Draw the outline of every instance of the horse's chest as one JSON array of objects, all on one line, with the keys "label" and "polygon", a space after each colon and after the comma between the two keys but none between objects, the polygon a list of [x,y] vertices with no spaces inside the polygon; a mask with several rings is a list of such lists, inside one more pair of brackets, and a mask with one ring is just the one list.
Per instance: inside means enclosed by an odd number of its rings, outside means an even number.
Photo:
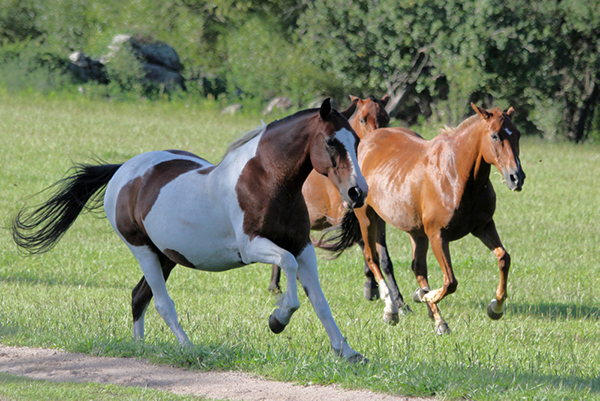
[{"label": "horse's chest", "polygon": [[447,226],[447,231],[451,240],[457,240],[469,234],[476,228],[488,223],[493,217],[495,209],[495,194],[490,183],[481,190],[476,192],[470,191],[465,192],[458,207],[452,216]]}]

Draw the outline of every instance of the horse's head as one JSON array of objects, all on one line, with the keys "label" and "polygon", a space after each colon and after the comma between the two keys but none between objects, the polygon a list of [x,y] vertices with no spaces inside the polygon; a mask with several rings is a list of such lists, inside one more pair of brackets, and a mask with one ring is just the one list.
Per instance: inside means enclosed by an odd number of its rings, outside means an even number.
[{"label": "horse's head", "polygon": [[519,158],[519,142],[521,134],[512,121],[514,110],[512,107],[505,113],[498,108],[489,111],[478,107],[472,103],[473,108],[477,113],[487,124],[487,128],[482,141],[482,152],[484,160],[488,163],[496,166],[504,176],[508,187],[514,191],[521,191],[526,176],[522,168]]},{"label": "horse's head", "polygon": [[349,115],[347,113],[354,104],[357,111],[351,121],[351,125],[361,139],[366,135],[377,129],[387,127],[389,123],[390,118],[385,108],[389,100],[389,96],[385,95],[381,100],[371,95],[366,99],[361,99],[354,96],[350,96],[352,101],[351,105],[346,111],[342,112],[350,121],[350,117],[354,112],[354,108]]},{"label": "horse's head", "polygon": [[310,156],[313,167],[318,173],[326,176],[340,191],[344,204],[351,208],[362,207],[368,192],[368,186],[360,170],[357,159],[357,150],[359,138],[344,115],[331,107],[330,99],[326,99],[319,110],[318,125],[315,136],[311,143]]}]

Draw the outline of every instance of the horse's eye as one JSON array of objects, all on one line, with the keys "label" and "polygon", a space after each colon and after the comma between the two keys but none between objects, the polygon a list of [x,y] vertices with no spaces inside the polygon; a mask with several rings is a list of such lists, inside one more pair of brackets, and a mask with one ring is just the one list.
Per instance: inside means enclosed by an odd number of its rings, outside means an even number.
[{"label": "horse's eye", "polygon": [[361,124],[365,124],[366,122],[366,120],[365,119],[361,117],[360,119],[359,117],[359,121]]},{"label": "horse's eye", "polygon": [[327,138],[325,142],[328,147],[333,147],[335,143],[335,140],[332,138]]},{"label": "horse's eye", "polygon": [[499,137],[497,132],[492,132],[491,137],[491,139],[495,142],[499,141]]}]

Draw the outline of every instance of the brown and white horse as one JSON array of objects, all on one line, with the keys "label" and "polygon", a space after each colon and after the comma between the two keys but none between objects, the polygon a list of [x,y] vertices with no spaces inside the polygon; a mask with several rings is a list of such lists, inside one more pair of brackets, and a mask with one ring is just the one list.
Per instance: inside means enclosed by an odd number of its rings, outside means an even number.
[{"label": "brown and white horse", "polygon": [[332,109],[328,98],[319,109],[305,110],[256,130],[231,145],[220,163],[216,166],[193,154],[181,151],[157,151],[141,154],[120,165],[76,165],[74,173],[62,180],[60,191],[31,213],[21,211],[13,223],[13,236],[18,245],[35,252],[50,250],[75,220],[85,205],[105,187],[104,208],[110,223],[137,259],[144,275],[132,292],[133,333],[135,338],[143,338],[145,311],[153,295],[156,308],[181,345],[190,345],[188,337],[179,324],[174,304],[167,292],[166,281],[176,264],[204,271],[224,271],[257,262],[280,265],[287,276],[287,290],[269,320],[271,331],[281,333],[299,306],[296,277],[300,280],[337,353],[353,362],[364,358],[347,344],[334,320],[319,283],[315,250],[310,240],[308,212],[301,192],[302,185],[313,169],[329,178],[349,207],[361,207],[369,190],[358,166],[356,151],[359,139],[344,115]]},{"label": "brown and white horse", "polygon": [[[380,296],[377,288],[381,288],[381,297],[385,303],[383,316],[385,321],[391,324],[397,324],[399,311],[404,313],[411,310],[405,303],[398,289],[393,272],[393,267],[387,251],[385,239],[385,222],[380,221],[380,229],[377,236],[377,249],[381,262],[380,266],[372,271],[375,266],[365,263],[365,274],[367,278],[367,284],[365,284],[365,297],[370,300],[375,299]],[[308,208],[311,230],[322,230],[333,227],[340,223],[347,209],[338,189],[324,176],[313,171],[304,183],[302,191]],[[385,108],[390,96],[386,95],[380,99],[373,96],[363,99],[351,95],[351,105],[344,111],[344,115],[353,115],[349,122],[361,139],[377,129],[387,127],[390,118]],[[273,265],[269,290],[275,293],[279,293],[280,270],[277,265]],[[389,289],[381,272],[385,274],[390,284]]]},{"label": "brown and white horse", "polygon": [[[454,292],[458,284],[452,269],[448,243],[471,233],[477,237],[496,255],[500,271],[500,280],[496,293],[487,310],[489,317],[496,320],[502,317],[504,302],[507,296],[507,278],[510,266],[510,256],[503,246],[493,220],[496,203],[496,196],[489,177],[491,166],[496,166],[504,176],[508,187],[514,191],[520,191],[526,177],[519,159],[519,131],[512,122],[513,108],[504,113],[498,108],[488,111],[471,104],[477,114],[467,119],[455,129],[446,131],[428,142],[413,132],[402,128],[380,129],[363,139],[359,146],[359,164],[370,188],[366,206],[345,214],[341,234],[326,247],[339,253],[362,238],[365,242],[364,255],[368,263],[377,266],[379,262],[377,252],[374,252],[378,216],[394,227],[409,233],[413,250],[412,268],[420,287],[412,298],[417,302],[426,302],[438,334],[449,332],[449,327],[442,317],[437,305],[445,296]],[[428,288],[426,257],[429,243],[442,270],[444,278],[442,287],[434,290]]]}]

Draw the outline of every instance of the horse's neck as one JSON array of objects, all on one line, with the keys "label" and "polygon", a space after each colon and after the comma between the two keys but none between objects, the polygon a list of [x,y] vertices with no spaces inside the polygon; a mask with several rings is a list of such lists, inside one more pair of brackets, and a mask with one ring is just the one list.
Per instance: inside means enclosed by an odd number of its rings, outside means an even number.
[{"label": "horse's neck", "polygon": [[361,110],[356,110],[356,111],[353,117],[351,118],[350,123],[351,126],[359,137],[362,140],[364,136],[364,133],[362,129],[362,125],[360,124],[359,115],[359,111]]},{"label": "horse's neck", "polygon": [[279,186],[284,187],[289,191],[300,192],[304,182],[312,170],[312,166],[310,160],[310,148],[311,134],[313,130],[307,127],[308,121],[307,124],[282,124],[266,131],[257,149],[257,157],[265,170],[270,172],[269,178],[277,182]]},{"label": "horse's neck", "polygon": [[490,169],[490,165],[485,161],[481,152],[481,146],[482,136],[480,123],[476,123],[459,132],[452,136],[454,150],[455,154],[456,166],[458,175],[465,181],[465,185],[470,185],[475,184],[475,186],[483,188],[489,179]]}]

